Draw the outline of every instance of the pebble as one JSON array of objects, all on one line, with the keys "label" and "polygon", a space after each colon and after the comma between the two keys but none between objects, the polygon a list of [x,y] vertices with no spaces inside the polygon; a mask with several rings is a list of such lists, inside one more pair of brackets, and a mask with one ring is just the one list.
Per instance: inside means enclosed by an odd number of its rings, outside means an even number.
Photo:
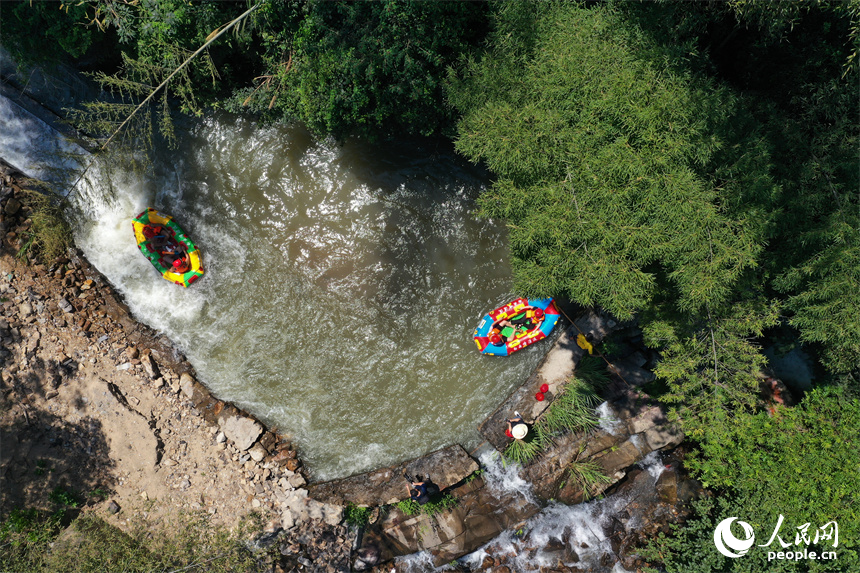
[{"label": "pebble", "polygon": [[59,308],[66,313],[72,313],[74,309],[68,300],[64,298],[60,298],[57,303]]}]

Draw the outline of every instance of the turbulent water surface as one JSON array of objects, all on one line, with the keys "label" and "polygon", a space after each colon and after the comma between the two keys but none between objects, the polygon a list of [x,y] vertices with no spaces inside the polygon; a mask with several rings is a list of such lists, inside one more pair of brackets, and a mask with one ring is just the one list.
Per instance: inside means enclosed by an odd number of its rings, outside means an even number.
[{"label": "turbulent water surface", "polygon": [[[547,341],[504,359],[479,355],[470,335],[483,314],[512,297],[504,226],[475,216],[475,198],[487,182],[485,174],[439,145],[409,142],[376,147],[353,142],[342,145],[316,143],[300,128],[264,127],[232,116],[200,120],[182,133],[178,150],[160,152],[154,175],[141,178],[93,167],[85,176],[91,185],[79,193],[86,216],[77,229],[78,241],[92,262],[119,288],[137,317],[176,340],[216,396],[235,402],[297,440],[314,479],[343,476],[412,457],[457,441],[471,447],[479,441],[475,426],[529,374],[549,346]],[[135,248],[130,219],[150,204],[172,215],[202,248],[206,276],[187,290],[164,281]]]}]

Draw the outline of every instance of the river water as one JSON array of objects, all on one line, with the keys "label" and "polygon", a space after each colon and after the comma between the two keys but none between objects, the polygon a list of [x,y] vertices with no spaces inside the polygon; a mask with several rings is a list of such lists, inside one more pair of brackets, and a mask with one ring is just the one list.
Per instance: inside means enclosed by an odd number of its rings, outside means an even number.
[{"label": "river water", "polygon": [[[456,442],[471,448],[480,441],[475,427],[528,375],[551,344],[547,341],[503,359],[479,355],[470,335],[483,314],[512,298],[505,227],[475,216],[475,199],[488,182],[485,172],[459,158],[443,143],[404,141],[379,147],[353,141],[342,145],[315,141],[300,127],[262,127],[246,119],[226,115],[189,122],[179,131],[179,149],[160,149],[151,174],[140,177],[98,163],[88,171],[81,188],[76,239],[90,261],[117,287],[138,319],[177,341],[205,384],[219,397],[234,402],[295,439],[314,480],[345,476],[410,458]],[[136,249],[130,219],[149,205],[171,214],[202,249],[206,276],[186,290],[163,279]]]}]

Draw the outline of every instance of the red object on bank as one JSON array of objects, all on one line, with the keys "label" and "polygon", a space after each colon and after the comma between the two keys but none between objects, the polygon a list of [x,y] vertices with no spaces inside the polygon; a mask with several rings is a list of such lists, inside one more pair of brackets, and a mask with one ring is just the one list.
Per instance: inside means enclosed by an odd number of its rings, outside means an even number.
[{"label": "red object on bank", "polygon": [[547,384],[543,384],[542,386],[541,384],[540,391],[542,393],[547,393],[549,389],[548,385]]},{"label": "red object on bank", "polygon": [[539,392],[535,394],[535,397],[537,401],[544,401],[545,397],[543,393]]}]

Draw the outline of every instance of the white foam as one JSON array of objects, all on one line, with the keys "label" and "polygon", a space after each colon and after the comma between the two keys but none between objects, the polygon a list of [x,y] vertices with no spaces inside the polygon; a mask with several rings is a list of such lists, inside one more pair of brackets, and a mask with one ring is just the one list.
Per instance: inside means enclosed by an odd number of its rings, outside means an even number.
[{"label": "white foam", "polygon": [[637,464],[640,468],[646,471],[656,480],[665,469],[665,465],[664,465],[659,451],[656,450],[651,452],[647,455],[639,462]]},{"label": "white foam", "polygon": [[512,494],[521,496],[531,503],[537,503],[532,490],[532,484],[520,477],[519,473],[521,468],[518,464],[504,461],[499,453],[495,451],[489,451],[481,454],[479,460],[484,468],[483,478],[489,489],[498,496]]},{"label": "white foam", "polygon": [[[390,571],[393,573],[398,570],[402,573],[424,573],[437,570],[434,566],[432,556],[429,552],[424,551],[405,556],[398,557],[394,560],[398,568],[391,567]],[[437,569],[440,571],[450,569],[447,565],[445,569]]]},{"label": "white foam", "polygon": [[612,517],[626,508],[631,501],[628,495],[616,495],[606,498],[572,506],[554,503],[529,520],[520,532],[506,532],[476,551],[464,557],[459,561],[473,568],[479,568],[486,555],[508,555],[507,566],[516,571],[534,571],[543,566],[556,566],[559,558],[557,553],[546,554],[540,550],[554,539],[562,541],[567,537],[569,550],[577,554],[578,561],[565,564],[569,566],[577,566],[589,571],[603,571],[607,573],[623,573],[624,569],[610,569],[599,563],[604,554],[615,557],[610,541],[604,533],[604,528],[610,526]]},{"label": "white foam", "polygon": [[623,430],[623,422],[617,418],[606,400],[595,409],[599,417],[599,427],[608,433],[614,435],[616,435]]}]

